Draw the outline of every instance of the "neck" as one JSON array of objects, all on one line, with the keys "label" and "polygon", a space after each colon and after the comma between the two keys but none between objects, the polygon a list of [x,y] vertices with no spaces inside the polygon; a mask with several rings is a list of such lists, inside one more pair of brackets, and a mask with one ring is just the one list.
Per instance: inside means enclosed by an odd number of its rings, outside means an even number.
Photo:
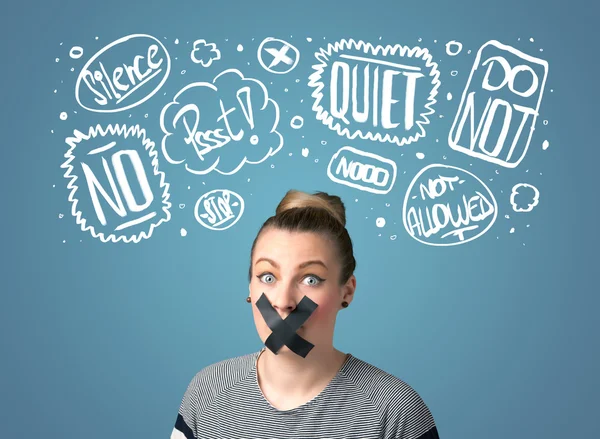
[{"label": "neck", "polygon": [[319,347],[315,346],[304,359],[285,347],[276,354],[264,347],[257,361],[257,370],[261,384],[269,388],[291,394],[301,395],[308,393],[313,389],[321,387],[333,379],[346,359],[347,355],[331,346]]}]

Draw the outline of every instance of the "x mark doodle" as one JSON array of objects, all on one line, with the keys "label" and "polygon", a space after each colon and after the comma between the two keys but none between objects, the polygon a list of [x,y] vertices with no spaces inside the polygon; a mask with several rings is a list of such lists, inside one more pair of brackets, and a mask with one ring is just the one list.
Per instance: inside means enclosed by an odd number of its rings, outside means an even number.
[{"label": "x mark doodle", "polygon": [[284,44],[280,49],[272,48],[267,48],[264,50],[274,57],[271,62],[268,67],[270,68],[277,65],[281,62],[283,62],[288,65],[293,65],[293,59],[286,55],[290,47]]},{"label": "x mark doodle", "polygon": [[296,332],[300,327],[310,316],[318,306],[318,305],[305,295],[293,311],[283,320],[279,314],[272,306],[264,292],[257,301],[256,305],[272,332],[266,340],[265,344],[275,355],[281,347],[285,345],[296,354],[305,358],[314,345],[299,336]]}]

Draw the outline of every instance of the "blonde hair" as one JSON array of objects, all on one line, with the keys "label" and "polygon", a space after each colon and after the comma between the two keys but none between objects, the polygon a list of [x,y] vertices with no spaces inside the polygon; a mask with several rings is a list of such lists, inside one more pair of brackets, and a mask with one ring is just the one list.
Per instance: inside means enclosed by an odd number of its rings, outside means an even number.
[{"label": "blonde hair", "polygon": [[271,228],[293,232],[310,232],[319,234],[329,239],[335,244],[341,267],[339,284],[344,285],[356,269],[356,261],[354,257],[352,241],[345,226],[346,220],[345,207],[340,197],[322,192],[311,194],[296,190],[289,190],[277,206],[275,215],[267,219],[261,227],[252,245],[250,257],[250,266],[247,279],[251,282],[252,270],[252,261],[256,243],[263,230]]}]

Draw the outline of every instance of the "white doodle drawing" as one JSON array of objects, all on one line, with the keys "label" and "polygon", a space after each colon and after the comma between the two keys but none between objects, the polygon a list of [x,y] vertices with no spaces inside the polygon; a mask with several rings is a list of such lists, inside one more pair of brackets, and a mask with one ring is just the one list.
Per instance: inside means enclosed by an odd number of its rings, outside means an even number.
[{"label": "white doodle drawing", "polygon": [[163,108],[160,117],[160,125],[164,135],[162,142],[162,152],[168,162],[174,164],[185,164],[185,169],[193,174],[204,175],[214,170],[225,175],[235,174],[245,163],[257,164],[276,154],[283,146],[283,137],[277,130],[279,119],[279,108],[276,102],[269,98],[267,88],[259,81],[252,78],[245,78],[241,72],[235,69],[228,69],[217,75],[212,82],[198,82],[187,85],[178,92],[172,101]]},{"label": "white doodle drawing", "polygon": [[[539,205],[539,190],[534,186],[529,184],[523,183],[517,183],[512,189],[510,197],[510,201],[512,208],[515,212],[531,212],[535,206]],[[519,202],[516,201],[517,196],[519,196]],[[519,206],[525,205],[528,206],[524,208]],[[524,199],[525,203],[521,202],[522,199]]]},{"label": "white doodle drawing", "polygon": [[340,135],[353,139],[358,136],[363,139],[394,143],[400,146],[414,142],[426,135],[425,126],[430,123],[429,116],[434,113],[433,107],[440,83],[437,65],[427,49],[418,47],[411,48],[400,45],[374,46],[368,43],[351,39],[329,44],[314,55],[320,63],[313,66],[314,71],[309,77],[309,86],[315,88],[311,95],[315,99],[312,108],[316,113],[316,118]]},{"label": "white doodle drawing", "polygon": [[[198,40],[194,41],[192,50],[190,54],[191,59],[194,63],[199,64],[206,68],[211,66],[212,63],[221,59],[221,52],[217,47],[215,43],[209,43],[203,39]],[[204,59],[208,58],[208,60]]]},{"label": "white doodle drawing", "polygon": [[79,46],[74,46],[70,49],[69,56],[73,59],[78,59],[82,57],[83,55],[83,48]]},{"label": "white doodle drawing", "polygon": [[397,171],[396,163],[392,160],[384,158],[376,154],[359,150],[350,146],[344,146],[337,151],[332,157],[327,168],[327,176],[333,181],[359,190],[377,194],[384,194],[389,193],[395,182]]},{"label": "white doodle drawing", "polygon": [[469,242],[485,234],[493,225],[497,217],[497,203],[492,193],[482,180],[470,172],[457,167],[439,164],[431,164],[419,171],[410,184],[403,203],[403,223],[406,230],[413,238],[422,243],[434,246],[451,246]]},{"label": "white doodle drawing", "polygon": [[196,203],[194,212],[196,220],[204,227],[211,230],[220,231],[228,229],[239,221],[243,214],[244,210],[244,200],[240,195],[232,191],[224,189],[218,189],[206,193],[200,197]]},{"label": "white doodle drawing", "polygon": [[[109,125],[105,128],[97,125],[89,128],[87,134],[75,129],[72,137],[67,137],[65,141],[71,147],[65,154],[66,161],[60,167],[66,169],[64,177],[70,180],[67,186],[70,191],[68,199],[72,204],[71,212],[83,231],[89,230],[92,236],[104,242],[138,242],[151,236],[154,229],[162,223],[170,220],[169,184],[165,180],[164,172],[158,170],[158,153],[155,148],[155,143],[147,138],[145,130],[137,126]],[[81,176],[86,185],[80,189],[75,183]],[[131,181],[136,181],[135,194],[132,188]],[[139,204],[137,198],[144,199],[143,204]],[[127,162],[127,172],[123,163]]]},{"label": "white doodle drawing", "polygon": [[[89,59],[82,69],[78,77],[75,88],[75,93],[78,104],[89,111],[101,113],[111,113],[123,111],[137,106],[148,100],[160,89],[167,79],[170,72],[171,63],[169,55],[163,44],[157,39],[149,35],[139,34],[133,34],[114,41],[106,46]],[[125,51],[132,55],[126,59],[121,58]],[[140,54],[140,47],[144,48],[143,54]],[[112,56],[113,52],[117,52],[119,56]]]},{"label": "white doodle drawing", "polygon": [[450,56],[455,56],[459,54],[462,50],[463,46],[462,43],[453,40],[446,43],[445,49],[446,47],[446,53]]},{"label": "white doodle drawing", "polygon": [[290,122],[290,126],[294,129],[300,129],[303,125],[304,121],[302,117],[298,115],[297,115],[293,117]]},{"label": "white doodle drawing", "polygon": [[[260,44],[257,51],[257,57],[260,65],[266,70],[271,73],[278,74],[286,74],[293,70],[298,64],[300,57],[300,52],[291,44],[283,40],[270,37],[266,37]],[[268,62],[268,66],[265,61],[266,59]]]},{"label": "white doodle drawing", "polygon": [[[450,148],[492,163],[514,169],[526,155],[535,127],[547,77],[548,69],[547,61],[528,55],[514,48],[493,40],[486,43],[479,49],[461,99],[448,139]],[[495,116],[499,113],[500,121],[495,123]],[[519,83],[519,90],[514,84]]]},{"label": "white doodle drawing", "polygon": [[309,153],[309,149],[305,147],[306,148],[302,148],[301,152],[302,156],[306,158],[307,156],[308,158]]}]

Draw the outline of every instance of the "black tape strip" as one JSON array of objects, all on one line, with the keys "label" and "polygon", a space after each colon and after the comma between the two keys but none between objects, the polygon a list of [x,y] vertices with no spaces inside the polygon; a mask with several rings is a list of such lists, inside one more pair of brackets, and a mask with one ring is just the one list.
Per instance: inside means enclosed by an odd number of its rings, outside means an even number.
[{"label": "black tape strip", "polygon": [[296,332],[300,327],[310,316],[318,306],[316,303],[305,295],[295,308],[284,320],[272,306],[264,292],[257,301],[256,305],[272,332],[266,340],[264,345],[277,355],[278,350],[285,345],[296,354],[305,358],[314,345],[301,337]]}]

